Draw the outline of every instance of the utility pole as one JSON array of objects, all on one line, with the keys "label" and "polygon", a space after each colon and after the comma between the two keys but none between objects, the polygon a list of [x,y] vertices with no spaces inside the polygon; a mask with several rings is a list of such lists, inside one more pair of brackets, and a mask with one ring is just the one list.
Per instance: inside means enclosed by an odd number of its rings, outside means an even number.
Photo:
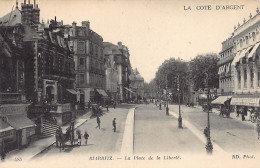
[{"label": "utility pole", "polygon": [[208,126],[207,132],[208,134],[207,139],[206,150],[208,154],[212,154],[213,148],[213,146],[211,142],[210,135],[210,125],[209,110],[209,95],[210,91],[209,93],[208,79],[208,75],[206,72],[206,79],[207,95],[207,112],[208,110],[207,119],[207,128]]},{"label": "utility pole", "polygon": [[178,94],[179,108],[179,112],[178,125],[179,128],[182,128],[182,120],[180,106],[180,88],[179,84],[180,86],[179,73],[178,75],[178,79],[177,83],[178,89]]}]

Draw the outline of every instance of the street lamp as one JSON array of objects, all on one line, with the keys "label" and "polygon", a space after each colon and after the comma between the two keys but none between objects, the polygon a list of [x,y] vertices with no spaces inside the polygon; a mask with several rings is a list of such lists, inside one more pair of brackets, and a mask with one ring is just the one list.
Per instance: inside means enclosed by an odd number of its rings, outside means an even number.
[{"label": "street lamp", "polygon": [[167,85],[168,87],[167,82],[167,74],[166,76],[166,115],[169,115],[169,111],[168,102],[168,88]]},{"label": "street lamp", "polygon": [[178,79],[177,83],[178,89],[178,96],[179,108],[179,112],[178,125],[179,128],[182,128],[182,120],[180,108],[180,91],[179,82],[180,84],[179,77],[179,73],[178,75]]},{"label": "street lamp", "polygon": [[207,118],[207,126],[208,124],[207,128],[208,126],[207,133],[208,133],[207,136],[207,142],[206,147],[205,147],[208,154],[212,154],[213,148],[213,146],[211,142],[210,135],[210,125],[209,110],[209,93],[208,78],[208,74],[206,73],[205,72],[206,76],[206,81],[207,93],[208,91],[207,96],[207,109],[208,113]]}]

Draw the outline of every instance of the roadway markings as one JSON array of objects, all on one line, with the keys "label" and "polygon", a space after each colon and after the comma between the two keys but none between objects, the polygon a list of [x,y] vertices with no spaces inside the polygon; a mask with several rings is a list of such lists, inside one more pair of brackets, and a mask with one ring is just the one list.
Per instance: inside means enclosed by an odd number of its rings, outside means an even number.
[{"label": "roadway markings", "polygon": [[129,155],[133,155],[134,141],[134,122],[135,108],[131,108],[128,113],[127,118],[125,123],[125,127],[123,136],[121,150],[121,154],[122,156],[126,155],[131,156]]},{"label": "roadway markings", "polygon": [[[182,118],[182,121],[186,127],[194,133],[194,135],[196,135],[206,146],[207,141],[205,137],[202,133],[201,131],[200,131],[193,125],[188,121]],[[222,148],[212,141],[211,141],[213,145],[213,152],[216,152],[218,154],[222,153],[226,153]],[[178,118],[178,115],[175,113],[169,110],[169,113],[175,117],[176,118]]]}]

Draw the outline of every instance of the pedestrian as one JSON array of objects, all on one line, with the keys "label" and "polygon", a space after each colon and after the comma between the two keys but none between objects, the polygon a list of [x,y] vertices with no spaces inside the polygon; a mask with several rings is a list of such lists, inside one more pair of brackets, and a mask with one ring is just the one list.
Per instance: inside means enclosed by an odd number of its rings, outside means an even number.
[{"label": "pedestrian", "polygon": [[239,107],[237,106],[236,110],[237,116],[235,117],[239,117],[240,111]]},{"label": "pedestrian", "polygon": [[78,141],[78,145],[81,145],[81,133],[78,129],[77,133]]},{"label": "pedestrian", "polygon": [[60,133],[59,129],[56,129],[55,137],[56,139],[56,147],[58,147],[58,145]]},{"label": "pedestrian", "polygon": [[106,106],[107,110],[108,113],[109,109],[108,111],[109,106],[108,103]]},{"label": "pedestrian", "polygon": [[112,123],[114,132],[116,132],[116,118],[114,118]]},{"label": "pedestrian", "polygon": [[89,139],[89,135],[86,130],[84,135],[85,141],[85,145],[87,145],[88,137]]},{"label": "pedestrian", "polygon": [[208,131],[209,131],[207,126],[204,130],[204,134],[207,139],[208,137]]},{"label": "pedestrian", "polygon": [[113,107],[114,105],[114,110],[116,107],[116,103],[114,101]]},{"label": "pedestrian", "polygon": [[97,116],[97,123],[98,125],[95,127],[100,129],[100,124],[101,122],[99,116]]}]

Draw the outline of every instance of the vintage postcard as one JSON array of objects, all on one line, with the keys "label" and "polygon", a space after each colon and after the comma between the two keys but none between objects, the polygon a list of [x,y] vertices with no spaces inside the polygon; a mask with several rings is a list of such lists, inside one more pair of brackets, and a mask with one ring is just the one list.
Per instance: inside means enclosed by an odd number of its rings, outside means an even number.
[{"label": "vintage postcard", "polygon": [[260,18],[260,0],[254,0],[196,0],[69,0],[0,0],[0,168],[38,168],[123,167],[260,167]]}]

